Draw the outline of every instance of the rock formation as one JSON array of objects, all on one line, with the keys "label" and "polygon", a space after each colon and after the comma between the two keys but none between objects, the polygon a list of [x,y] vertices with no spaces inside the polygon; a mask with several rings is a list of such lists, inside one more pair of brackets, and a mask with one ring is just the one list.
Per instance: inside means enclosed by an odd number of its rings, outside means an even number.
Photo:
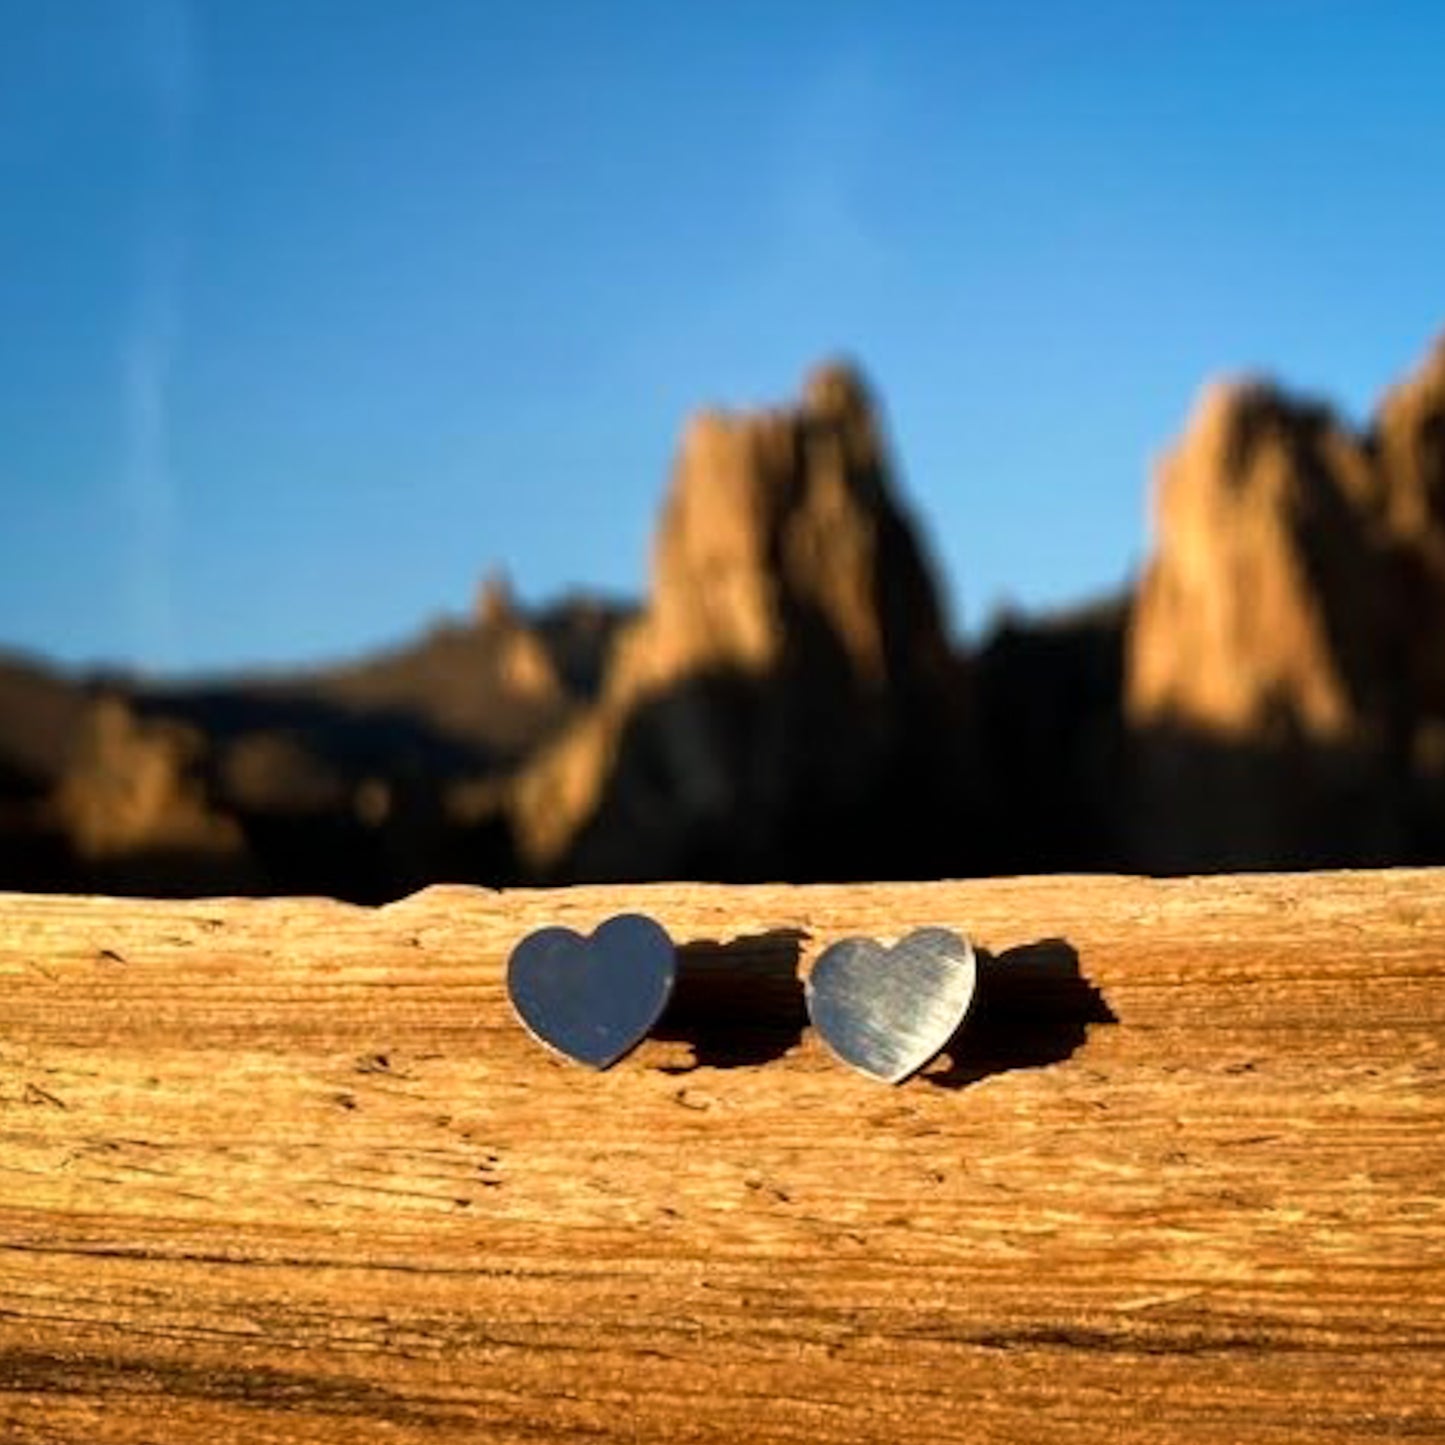
[{"label": "rock formation", "polygon": [[[512,879],[515,863],[494,801],[500,778],[595,698],[613,639],[631,609],[593,599],[571,599],[529,615],[516,605],[504,583],[494,577],[485,585],[474,617],[440,623],[409,644],[329,669],[166,687],[117,677],[73,679],[25,660],[0,658],[0,886],[190,894],[210,891],[327,893],[366,902],[382,901],[438,878]],[[454,795],[473,802],[457,810]]]},{"label": "rock formation", "polygon": [[1385,397],[1369,439],[1381,469],[1388,522],[1400,582],[1404,620],[1402,644],[1405,703],[1406,828],[1408,856],[1421,859],[1445,859],[1445,339],[1443,335],[1417,373]]},{"label": "rock formation", "polygon": [[94,701],[74,755],[53,797],[53,813],[67,837],[82,879],[96,890],[235,893],[256,891],[261,879],[238,823],[213,801],[214,780],[208,773],[210,746],[200,730],[179,723],[144,719],[123,697],[103,695]]},{"label": "rock formation", "polygon": [[688,428],[656,542],[650,604],[618,643],[600,703],[522,773],[511,795],[511,820],[524,866],[547,877],[798,876],[905,870],[921,850],[937,856],[935,828],[960,830],[945,818],[957,682],[936,593],[914,532],[894,497],[875,410],[856,371],[836,364],[813,375],[797,408],[754,415],[703,414]]},{"label": "rock formation", "polygon": [[1421,623],[1445,621],[1445,340],[1443,336],[1419,372],[1385,396],[1369,440],[1381,471],[1381,485],[1388,528],[1402,573],[1409,627],[1406,666],[1412,711],[1422,718],[1445,718],[1445,648],[1436,629]]},{"label": "rock formation", "polygon": [[626,878],[817,879],[1124,868],[1154,872],[1445,860],[1445,340],[1415,375],[1388,394],[1365,434],[1264,382],[1212,386],[1156,474],[1154,553],[1134,594],[1055,618],[1010,618],[969,654],[952,649],[928,563],[894,491],[879,417],[855,369],[823,367],[791,408],[747,414],[703,413],[687,428],[659,526],[645,608],[575,597],[539,611],[521,607],[498,576],[484,583],[471,616],[441,622],[412,642],[336,667],[167,688],[114,677],[71,679],[25,661],[0,659],[0,886],[161,892],[313,892],[378,902],[440,878],[494,883]]},{"label": "rock formation", "polygon": [[1159,467],[1156,494],[1157,551],[1139,588],[1127,650],[1125,713],[1134,738],[1128,790],[1133,856],[1154,870],[1384,862],[1414,855],[1423,821],[1413,817],[1419,759],[1436,755],[1434,719],[1445,715],[1445,466],[1445,351],[1438,351],[1421,374],[1387,398],[1371,436],[1357,438],[1323,407],[1293,401],[1259,382],[1208,390],[1183,440]]}]

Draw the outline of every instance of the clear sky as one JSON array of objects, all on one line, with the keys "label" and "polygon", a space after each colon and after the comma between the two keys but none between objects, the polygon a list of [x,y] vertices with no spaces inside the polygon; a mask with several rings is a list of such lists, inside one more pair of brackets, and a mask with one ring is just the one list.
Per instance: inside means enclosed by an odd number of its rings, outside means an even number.
[{"label": "clear sky", "polygon": [[786,399],[814,359],[843,351],[863,362],[885,401],[907,497],[927,524],[960,632],[980,630],[1001,603],[1036,609],[1082,600],[1125,581],[1144,555],[1149,460],[1179,432],[1200,384],[1220,371],[1266,370],[1363,418],[1381,388],[1416,364],[1445,319],[1445,5],[1436,0],[1211,0],[1207,3],[691,3],[687,0],[0,0],[0,642],[65,659],[189,669],[343,657],[467,608],[479,575],[499,563],[533,602],[580,584],[636,595],[682,419],[700,405]]}]

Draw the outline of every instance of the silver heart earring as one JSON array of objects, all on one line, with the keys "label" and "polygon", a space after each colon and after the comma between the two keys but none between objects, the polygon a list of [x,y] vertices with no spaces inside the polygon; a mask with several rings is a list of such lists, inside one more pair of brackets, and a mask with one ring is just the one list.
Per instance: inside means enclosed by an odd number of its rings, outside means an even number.
[{"label": "silver heart earring", "polygon": [[509,999],[523,1026],[545,1046],[595,1069],[607,1069],[633,1049],[655,1025],[670,998],[676,975],[676,950],[666,931],[649,917],[632,914],[610,918],[586,938],[566,927],[547,927],[525,936],[513,950],[506,969]]},{"label": "silver heart earring", "polygon": [[851,1068],[892,1085],[904,1081],[936,1057],[962,1025],[977,990],[977,960],[969,940],[941,927],[915,930],[889,949],[869,938],[847,938],[828,947],[818,958],[805,984],[809,1016],[829,1049]]}]

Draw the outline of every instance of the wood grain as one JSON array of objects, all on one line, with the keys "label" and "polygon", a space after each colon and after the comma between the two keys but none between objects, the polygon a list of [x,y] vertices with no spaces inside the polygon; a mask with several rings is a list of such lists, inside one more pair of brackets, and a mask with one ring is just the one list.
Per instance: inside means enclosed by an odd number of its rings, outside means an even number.
[{"label": "wood grain", "polygon": [[[549,893],[436,888],[374,912],[316,900],[168,902],[0,895],[0,1438],[28,1441],[1019,1441],[1128,1442],[1445,1439],[1445,1087],[1445,871],[1173,880],[1062,878],[903,886],[583,889]],[[859,931],[890,940],[924,922],[964,929],[992,954],[979,1009],[952,1056],[895,1091],[844,1070],[804,1027],[799,978],[826,943]],[[514,1023],[501,982],[506,951],[526,929],[648,911],[688,945],[676,1006],[652,1040],[606,1075],[552,1058]]]}]

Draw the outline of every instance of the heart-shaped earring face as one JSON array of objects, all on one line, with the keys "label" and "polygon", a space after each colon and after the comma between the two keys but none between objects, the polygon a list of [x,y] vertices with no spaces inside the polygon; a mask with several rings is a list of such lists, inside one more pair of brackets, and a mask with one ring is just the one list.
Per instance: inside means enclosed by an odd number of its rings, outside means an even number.
[{"label": "heart-shaped earring face", "polygon": [[899,1083],[923,1067],[941,1051],[962,1024],[975,994],[977,968],[971,943],[947,929],[929,928],[915,931],[889,949],[868,938],[848,938],[828,947],[819,957],[806,983],[807,1004],[812,1021],[829,1047],[845,1064],[887,1083]]},{"label": "heart-shaped earring face", "polygon": [[588,939],[564,927],[546,927],[523,938],[509,957],[507,980],[510,999],[525,1028],[542,1043],[573,1059],[602,1070],[608,1068],[636,1046],[657,1022],[670,996],[676,972],[675,948],[663,927],[642,915],[620,915],[600,925]]}]

